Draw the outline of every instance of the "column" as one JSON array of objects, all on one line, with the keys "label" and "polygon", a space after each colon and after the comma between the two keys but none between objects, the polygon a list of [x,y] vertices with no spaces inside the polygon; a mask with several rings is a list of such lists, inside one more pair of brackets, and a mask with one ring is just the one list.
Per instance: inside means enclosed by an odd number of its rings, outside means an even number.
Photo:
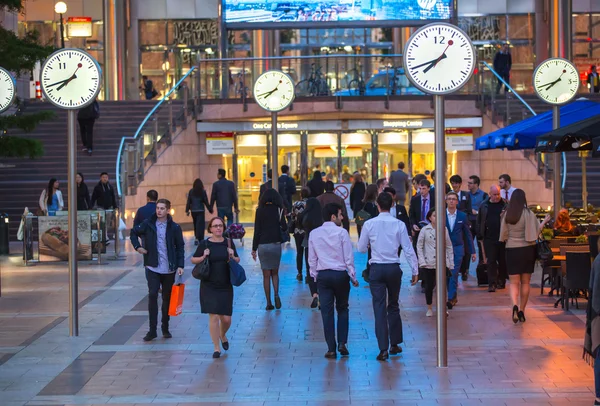
[{"label": "column", "polygon": [[126,48],[127,52],[126,67],[125,65],[127,79],[125,85],[126,98],[130,100],[138,100],[140,97],[140,93],[139,89],[141,77],[140,74],[141,54],[139,48],[140,43],[139,34],[139,21],[137,17],[138,13],[139,1],[130,1],[128,10],[126,10],[126,18],[129,22],[129,25],[126,30],[127,44]]},{"label": "column", "polygon": [[300,136],[300,140],[301,144],[300,149],[300,174],[301,186],[304,187],[306,186],[308,179],[308,147],[307,143],[308,139],[308,131],[301,131]]},{"label": "column", "polygon": [[338,131],[337,136],[337,169],[338,183],[342,183],[341,179],[342,171],[342,133]]},{"label": "column", "polygon": [[410,179],[412,179],[413,175],[413,161],[412,157],[413,151],[413,133],[410,129],[408,132],[408,174]]},{"label": "column", "polygon": [[[218,15],[217,19],[218,29],[218,55],[220,59],[226,58],[228,57],[227,48],[228,42],[227,33],[223,10],[223,2],[219,1],[218,4]],[[223,99],[227,98],[228,94],[228,88],[229,70],[227,64],[223,62],[219,63],[220,75],[219,73],[220,83],[220,94]]]},{"label": "column", "polygon": [[379,153],[378,148],[378,132],[374,130],[371,134],[372,138],[371,148],[372,162],[372,183],[376,183],[378,179],[379,174],[378,169],[378,157]]},{"label": "column", "polygon": [[125,86],[126,38],[125,31],[126,27],[125,8],[125,0],[104,0],[103,7],[104,31],[104,78],[105,100],[123,100],[125,97]]},{"label": "column", "polygon": [[535,42],[536,66],[549,57],[549,45],[550,41],[549,34],[549,22],[546,16],[546,0],[535,0]]}]

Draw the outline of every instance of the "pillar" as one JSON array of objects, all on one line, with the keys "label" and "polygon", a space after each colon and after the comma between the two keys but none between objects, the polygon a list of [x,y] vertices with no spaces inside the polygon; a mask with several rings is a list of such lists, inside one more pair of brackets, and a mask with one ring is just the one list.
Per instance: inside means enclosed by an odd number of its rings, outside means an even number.
[{"label": "pillar", "polygon": [[549,11],[546,6],[546,0],[535,0],[535,48],[536,60],[535,62],[536,66],[545,60],[549,58],[549,45],[550,41],[549,32],[550,27],[549,22]]},{"label": "pillar", "polygon": [[125,97],[125,74],[126,52],[126,35],[125,0],[104,0],[103,7],[104,31],[104,78],[105,100],[123,100]]},{"label": "pillar", "polygon": [[[220,59],[227,58],[228,39],[224,15],[223,2],[218,2],[218,14],[217,18],[218,32],[218,55]],[[225,99],[228,95],[229,75],[229,69],[226,63],[220,62],[219,65],[220,90],[221,98]]]},{"label": "pillar", "polygon": [[308,139],[308,131],[301,131],[300,136],[300,179],[302,187],[306,186],[308,179],[308,147],[307,143]]},{"label": "pillar", "polygon": [[378,159],[379,152],[378,147],[378,132],[374,131],[371,134],[372,141],[371,145],[372,173],[372,183],[376,183],[378,179],[379,175],[378,168],[379,164]]},{"label": "pillar", "polygon": [[139,22],[138,18],[131,18],[138,15],[139,1],[129,1],[129,17],[128,15],[129,25],[126,29],[127,46],[126,47],[127,58],[125,67],[126,71],[126,82],[125,86],[126,98],[130,100],[138,100],[140,97],[139,87],[141,83],[141,75],[140,71],[141,59],[141,55],[139,47],[140,43],[139,34]]}]

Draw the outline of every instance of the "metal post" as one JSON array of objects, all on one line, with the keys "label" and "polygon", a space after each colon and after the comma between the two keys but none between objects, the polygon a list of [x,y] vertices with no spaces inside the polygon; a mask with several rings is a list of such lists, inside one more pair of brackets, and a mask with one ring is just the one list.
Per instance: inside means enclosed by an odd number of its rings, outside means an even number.
[{"label": "metal post", "polygon": [[308,139],[308,131],[301,131],[300,136],[300,178],[302,187],[306,186],[308,179],[308,147],[307,143]]},{"label": "metal post", "polygon": [[69,252],[69,336],[79,336],[78,321],[78,286],[77,239],[77,182],[76,184],[77,163],[76,110],[69,110],[68,113],[68,228]]},{"label": "metal post", "polygon": [[583,207],[585,211],[586,213],[588,209],[588,202],[587,179],[587,171],[586,164],[588,151],[583,151],[581,152],[580,153],[581,157],[582,169],[582,193]]},{"label": "metal post", "polygon": [[232,165],[232,180],[234,183],[235,187],[239,189],[239,184],[240,186],[239,179],[238,157],[237,142],[237,134],[234,134],[233,139],[233,144]]},{"label": "metal post", "polygon": [[60,21],[61,39],[61,48],[65,49],[65,45],[64,28],[64,14],[61,13],[60,16]]},{"label": "metal post", "polygon": [[121,211],[118,207],[114,211],[115,221],[116,225],[115,232],[115,259],[119,259],[120,255],[121,232],[120,227]]},{"label": "metal post", "polygon": [[379,156],[378,143],[378,134],[375,130],[371,133],[372,137],[372,143],[371,147],[372,153],[371,151],[372,159],[372,183],[376,183],[378,179],[378,160]]},{"label": "metal post", "polygon": [[272,117],[271,140],[271,144],[272,178],[272,188],[278,191],[278,141],[277,118],[277,112],[272,112]]},{"label": "metal post", "polygon": [[[554,153],[553,172],[553,179],[554,195],[553,193],[554,217],[556,221],[561,207],[561,197],[562,193],[561,188],[561,161],[562,153]],[[560,106],[555,105],[553,108],[553,129],[556,129],[560,128]]]},{"label": "metal post", "polygon": [[[97,264],[101,266],[102,262],[101,256],[103,248],[104,240],[104,230],[101,225],[102,223],[102,218],[99,210],[97,213],[97,233],[98,237],[96,246],[97,252]],[[105,213],[105,222],[106,220],[106,211]]]},{"label": "metal post", "polygon": [[338,131],[337,138],[337,167],[338,179],[338,183],[342,183],[342,177],[341,179],[343,167],[342,162],[342,133]]},{"label": "metal post", "polygon": [[413,152],[413,133],[409,129],[408,134],[408,174],[411,179],[412,179],[413,175],[413,156],[412,158]]},{"label": "metal post", "polygon": [[219,72],[220,84],[220,96],[222,99],[226,99],[228,95],[229,71],[227,64],[223,62],[223,58],[227,58],[228,37],[223,7],[223,2],[218,2],[218,14],[217,23],[219,28],[218,33],[219,60],[217,70]]},{"label": "metal post", "polygon": [[447,347],[447,331],[446,298],[447,293],[446,282],[446,270],[445,251],[446,247],[445,232],[446,227],[445,204],[445,186],[446,182],[445,177],[445,149],[444,96],[439,95],[435,95],[434,99],[435,155],[435,166],[437,170],[434,181],[437,186],[435,189],[436,231],[436,262],[437,290],[436,294],[437,326],[437,367],[444,368],[448,366]]}]

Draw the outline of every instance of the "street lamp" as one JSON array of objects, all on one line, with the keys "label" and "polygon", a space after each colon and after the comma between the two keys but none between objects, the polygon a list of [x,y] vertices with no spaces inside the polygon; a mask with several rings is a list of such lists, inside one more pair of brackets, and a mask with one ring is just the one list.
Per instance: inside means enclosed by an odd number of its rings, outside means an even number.
[{"label": "street lamp", "polygon": [[61,41],[61,48],[65,48],[64,27],[63,16],[67,11],[67,6],[65,2],[60,1],[55,4],[55,9],[54,7],[55,13],[56,13],[60,15],[60,21]]}]

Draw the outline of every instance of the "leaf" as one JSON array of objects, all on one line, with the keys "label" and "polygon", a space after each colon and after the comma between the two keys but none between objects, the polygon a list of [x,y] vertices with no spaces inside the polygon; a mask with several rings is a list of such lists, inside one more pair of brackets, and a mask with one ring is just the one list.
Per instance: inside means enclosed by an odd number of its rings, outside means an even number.
[{"label": "leaf", "polygon": [[32,159],[40,157],[44,155],[44,150],[42,142],[38,140],[11,136],[0,136],[0,157],[5,158],[23,158],[28,157]]},{"label": "leaf", "polygon": [[31,132],[43,121],[49,120],[55,118],[56,114],[52,111],[42,111],[32,114],[25,114],[17,116],[16,115],[10,116],[0,116],[0,132],[5,133],[9,132],[10,129],[19,129],[25,132]]}]

